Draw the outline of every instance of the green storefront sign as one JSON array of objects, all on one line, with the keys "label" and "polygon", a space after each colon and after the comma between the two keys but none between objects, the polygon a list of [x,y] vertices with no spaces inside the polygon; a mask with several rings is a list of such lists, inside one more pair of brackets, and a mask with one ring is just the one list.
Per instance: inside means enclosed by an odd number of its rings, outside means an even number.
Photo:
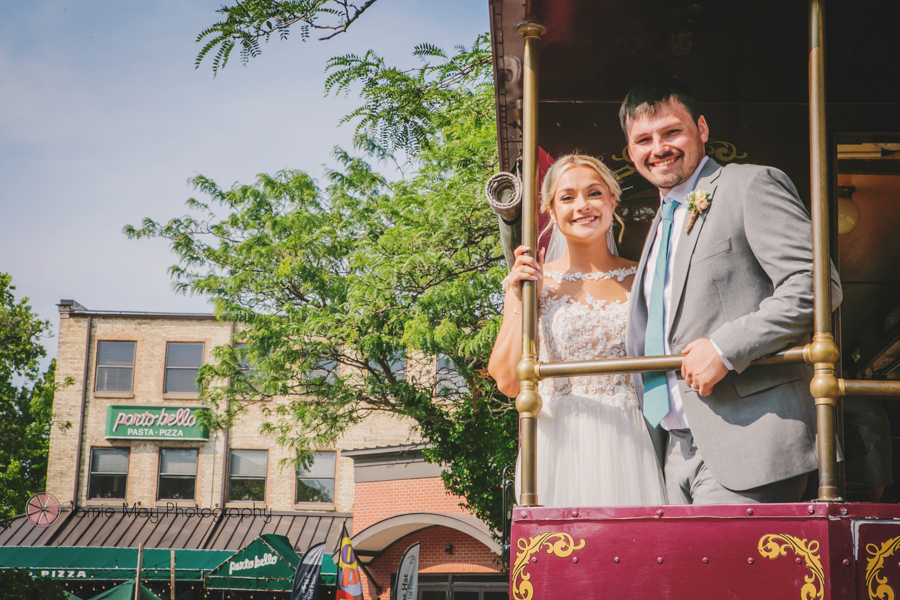
[{"label": "green storefront sign", "polygon": [[181,406],[159,405],[140,406],[136,405],[109,405],[107,409],[106,427],[105,434],[106,439],[148,439],[189,441],[187,440],[204,441],[209,439],[208,430],[198,424],[198,412],[208,410],[203,407],[193,406],[189,407]]}]

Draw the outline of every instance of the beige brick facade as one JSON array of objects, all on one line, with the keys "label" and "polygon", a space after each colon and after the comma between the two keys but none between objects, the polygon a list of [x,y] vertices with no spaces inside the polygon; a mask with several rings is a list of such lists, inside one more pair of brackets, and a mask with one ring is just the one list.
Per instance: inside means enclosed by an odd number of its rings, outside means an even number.
[{"label": "beige brick facade", "polygon": [[[232,326],[202,314],[190,319],[179,316],[104,313],[61,305],[57,365],[58,382],[70,376],[76,383],[57,393],[54,411],[57,421],[72,423],[69,429],[54,428],[51,435],[47,490],[65,503],[72,500],[75,473],[80,477],[77,503],[81,505],[102,502],[88,499],[90,457],[92,448],[125,447],[130,449],[126,502],[147,507],[167,504],[157,500],[159,448],[199,448],[195,501],[189,504],[211,508],[222,502],[222,479],[227,463],[227,450],[267,450],[268,458],[265,507],[277,511],[300,509],[352,512],[354,500],[354,460],[340,456],[340,450],[414,443],[420,441],[411,421],[386,414],[374,414],[347,432],[338,443],[335,480],[335,502],[333,506],[295,504],[296,482],[293,465],[282,462],[290,458],[290,450],[277,444],[274,436],[261,434],[259,430],[265,418],[264,409],[258,405],[250,405],[228,433],[227,449],[223,433],[211,436],[208,442],[182,442],[162,440],[106,440],[105,433],[107,406],[112,405],[146,405],[185,406],[201,405],[197,399],[183,398],[165,399],[163,391],[167,342],[203,342],[205,363],[211,360],[213,347],[230,343]],[[135,341],[133,397],[96,392],[95,383],[97,347],[99,341]],[[87,364],[87,390],[80,466],[75,465],[84,384],[85,360]],[[86,357],[88,314],[91,320],[91,336]],[[122,500],[105,501],[119,506]]]},{"label": "beige brick facade", "polygon": [[[365,600],[387,597],[401,554],[413,541],[421,544],[420,573],[439,580],[432,590],[451,589],[452,581],[441,574],[465,573],[468,588],[501,589],[505,585],[494,546],[466,520],[459,525],[433,526],[444,515],[467,515],[463,499],[445,491],[438,466],[425,464],[421,456],[422,441],[411,420],[384,413],[374,413],[347,431],[333,448],[318,448],[336,452],[334,504],[296,503],[297,479],[289,448],[279,446],[274,436],[260,433],[268,409],[280,402],[249,404],[232,427],[203,441],[156,439],[106,439],[107,410],[111,405],[165,407],[201,406],[196,394],[164,394],[168,342],[202,342],[205,364],[212,360],[214,347],[229,344],[235,327],[206,315],[127,314],[90,311],[70,300],[60,303],[59,346],[57,356],[57,378],[60,383],[70,376],[76,383],[57,392],[54,404],[55,420],[72,423],[70,428],[54,427],[51,434],[47,490],[65,504],[72,502],[76,476],[78,480],[76,506],[122,505],[123,499],[89,499],[91,452],[99,448],[127,448],[129,452],[125,504],[149,508],[169,505],[158,498],[161,448],[196,448],[198,452],[194,500],[178,502],[178,507],[221,508],[231,450],[262,450],[268,452],[264,503],[224,503],[227,508],[247,508],[299,515],[310,521],[327,520],[328,511],[340,518],[353,514],[346,528],[366,544],[363,530],[376,523],[394,523],[378,537],[380,555],[374,558],[363,576]],[[96,390],[98,344],[104,341],[135,342],[132,392],[100,392]],[[436,360],[419,356],[408,362],[407,375],[420,378],[433,377]],[[408,526],[390,520],[412,518],[420,530],[410,534]],[[310,537],[290,538],[299,551],[305,549]],[[84,424],[79,448],[83,401]],[[385,587],[377,595],[378,583]]]}]

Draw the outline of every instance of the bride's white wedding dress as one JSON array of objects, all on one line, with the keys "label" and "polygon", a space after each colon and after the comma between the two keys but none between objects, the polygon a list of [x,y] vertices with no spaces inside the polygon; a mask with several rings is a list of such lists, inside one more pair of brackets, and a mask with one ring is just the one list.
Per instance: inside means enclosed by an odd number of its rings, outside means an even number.
[{"label": "bride's white wedding dress", "polygon": [[[538,383],[544,407],[538,417],[537,446],[537,492],[540,505],[547,506],[659,505],[666,502],[663,479],[630,376],[625,374],[548,379]],[[603,273],[584,274],[549,271],[544,273],[544,284],[539,300],[539,357],[542,362],[578,361],[625,356],[624,334],[627,315],[627,301],[596,300],[588,294],[580,301],[556,293],[562,280],[615,278],[621,281],[636,272],[636,267]]]}]

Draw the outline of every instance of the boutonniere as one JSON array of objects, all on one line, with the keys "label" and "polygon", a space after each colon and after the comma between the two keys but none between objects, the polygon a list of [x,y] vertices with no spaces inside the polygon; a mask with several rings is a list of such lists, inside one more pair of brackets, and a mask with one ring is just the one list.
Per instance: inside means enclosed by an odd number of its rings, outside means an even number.
[{"label": "boutonniere", "polygon": [[711,202],[711,198],[708,192],[701,190],[695,190],[686,195],[687,207],[689,214],[687,224],[684,230],[686,234],[690,232],[697,218],[702,214],[708,210]]}]

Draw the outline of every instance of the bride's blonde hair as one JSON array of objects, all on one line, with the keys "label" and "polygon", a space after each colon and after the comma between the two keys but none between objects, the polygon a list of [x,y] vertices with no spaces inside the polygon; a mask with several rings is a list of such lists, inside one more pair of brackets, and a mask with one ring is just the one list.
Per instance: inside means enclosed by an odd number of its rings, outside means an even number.
[{"label": "bride's blonde hair", "polygon": [[[613,197],[617,207],[622,191],[616,175],[599,159],[591,155],[572,153],[560,157],[550,168],[544,178],[541,191],[541,199],[540,210],[550,215],[554,197],[559,185],[560,178],[568,169],[576,167],[585,167],[593,169]],[[620,243],[624,230],[624,223],[619,215],[614,211],[613,216],[621,224],[621,232],[618,239]],[[552,222],[540,234],[539,238],[546,234],[552,226]]]}]

